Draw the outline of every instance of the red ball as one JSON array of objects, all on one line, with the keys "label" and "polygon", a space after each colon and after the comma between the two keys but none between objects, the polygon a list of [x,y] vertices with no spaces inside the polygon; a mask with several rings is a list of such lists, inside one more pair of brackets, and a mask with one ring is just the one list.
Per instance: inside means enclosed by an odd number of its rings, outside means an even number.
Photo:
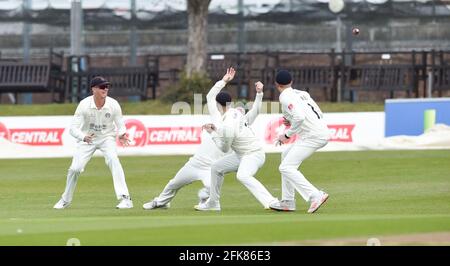
[{"label": "red ball", "polygon": [[354,35],[358,35],[360,32],[359,28],[353,28],[352,31],[353,36]]}]

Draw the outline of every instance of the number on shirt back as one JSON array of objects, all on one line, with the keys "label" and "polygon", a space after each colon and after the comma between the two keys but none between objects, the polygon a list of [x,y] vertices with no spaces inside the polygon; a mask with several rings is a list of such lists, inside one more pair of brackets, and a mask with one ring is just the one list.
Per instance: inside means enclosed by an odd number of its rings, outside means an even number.
[{"label": "number on shirt back", "polygon": [[318,119],[321,119],[322,118],[322,114],[320,110],[320,108],[317,112],[315,109],[310,103],[306,103],[309,105],[307,106],[310,106],[312,110],[316,115]]}]

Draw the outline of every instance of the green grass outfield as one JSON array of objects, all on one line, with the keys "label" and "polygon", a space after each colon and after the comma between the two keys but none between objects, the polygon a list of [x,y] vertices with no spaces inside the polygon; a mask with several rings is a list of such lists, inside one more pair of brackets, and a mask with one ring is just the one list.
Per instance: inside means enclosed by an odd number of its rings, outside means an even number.
[{"label": "green grass outfield", "polygon": [[[111,177],[102,157],[92,159],[79,181],[73,204],[69,209],[59,211],[51,209],[64,189],[66,172],[71,158],[50,159],[0,160],[0,245],[65,245],[69,238],[78,238],[82,245],[246,245],[299,244],[307,240],[315,240],[381,237],[386,236],[437,232],[450,233],[450,150],[436,151],[375,151],[353,152],[326,152],[316,153],[302,165],[302,172],[317,186],[330,193],[330,199],[315,215],[306,214],[307,205],[298,195],[296,212],[282,213],[264,210],[248,191],[235,179],[234,174],[227,175],[223,187],[221,212],[198,212],[193,209],[200,183],[195,183],[181,190],[168,210],[143,211],[142,204],[157,195],[167,182],[186,161],[187,156],[141,157],[121,157],[135,206],[132,210],[117,210]],[[268,154],[264,167],[256,175],[275,196],[280,196],[279,154]],[[424,244],[419,241],[410,244]]]}]

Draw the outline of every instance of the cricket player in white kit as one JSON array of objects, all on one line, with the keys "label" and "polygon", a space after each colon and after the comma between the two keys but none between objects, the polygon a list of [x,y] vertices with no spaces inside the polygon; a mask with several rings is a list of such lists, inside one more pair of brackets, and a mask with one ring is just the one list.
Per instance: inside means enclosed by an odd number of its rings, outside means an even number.
[{"label": "cricket player in white kit", "polygon": [[255,197],[263,206],[264,208],[268,209],[271,202],[277,202],[278,200],[272,196],[270,192],[254,177],[258,169],[262,167],[265,161],[265,154],[259,141],[250,127],[256,118],[260,110],[262,104],[263,90],[263,85],[260,81],[255,84],[257,93],[256,99],[252,108],[245,116],[240,110],[230,107],[231,99],[230,95],[224,92],[220,92],[225,85],[234,78],[235,72],[234,68],[229,68],[221,81],[217,82],[207,95],[207,101],[208,107],[213,123],[206,127],[216,144],[223,152],[234,151],[214,163],[211,168],[211,183],[210,196],[208,200],[195,206],[195,210],[206,211],[220,211],[220,192],[225,174],[231,172],[237,172],[236,177]]},{"label": "cricket player in white kit", "polygon": [[73,157],[72,163],[68,171],[66,187],[61,199],[54,206],[55,209],[63,209],[68,207],[72,201],[78,178],[97,149],[102,151],[107,165],[112,173],[115,192],[118,200],[120,201],[116,208],[121,209],[128,209],[133,207],[125,180],[124,172],[117,155],[116,146],[116,137],[118,136],[121,144],[125,146],[129,144],[129,140],[126,134],[126,130],[122,115],[121,107],[116,100],[107,96],[110,83],[102,77],[96,77],[91,80],[90,85],[93,95],[85,98],[79,104],[76,110],[70,129],[70,134],[79,141]]},{"label": "cricket player in white kit", "polygon": [[287,124],[291,126],[286,132],[278,137],[278,144],[283,144],[293,135],[298,134],[299,139],[282,153],[281,163],[278,170],[281,172],[282,184],[282,200],[271,204],[270,208],[274,210],[283,211],[295,211],[296,207],[295,202],[295,191],[298,191],[305,201],[310,202],[310,207],[307,213],[314,213],[329,197],[327,193],[319,190],[308,181],[298,169],[302,162],[310,156],[317,150],[325,146],[330,138],[330,132],[326,124],[323,119],[323,115],[319,107],[307,92],[292,89],[292,76],[287,70],[280,70],[276,76],[276,86],[280,93],[279,99],[282,107],[283,116]]},{"label": "cricket player in white kit", "polygon": [[[209,198],[211,179],[211,165],[223,157],[227,154],[232,154],[231,150],[226,153],[221,150],[217,147],[210,134],[206,130],[211,123],[203,126],[203,128],[200,146],[196,152],[182,168],[177,173],[174,178],[170,180],[158,197],[143,205],[144,209],[149,210],[159,208],[166,208],[170,207],[170,202],[181,188],[195,181],[200,181],[203,183],[204,187],[198,192],[199,204],[204,202]],[[257,93],[254,104],[248,115],[253,122],[262,104],[262,93]],[[214,103],[212,110],[212,120],[215,124],[220,123],[221,117],[220,113],[216,112],[217,108]],[[215,97],[212,93],[210,97]],[[218,89],[219,91],[223,86]]]},{"label": "cricket player in white kit", "polygon": [[211,173],[211,166],[214,162],[223,157],[226,154],[217,148],[210,135],[203,129],[201,137],[201,143],[195,154],[188,161],[177,173],[174,178],[170,180],[158,197],[155,198],[151,201],[143,205],[144,209],[149,210],[159,208],[166,208],[170,207],[170,202],[181,188],[195,181],[201,181],[204,186],[198,193],[199,201],[203,202],[207,200],[209,196]]}]

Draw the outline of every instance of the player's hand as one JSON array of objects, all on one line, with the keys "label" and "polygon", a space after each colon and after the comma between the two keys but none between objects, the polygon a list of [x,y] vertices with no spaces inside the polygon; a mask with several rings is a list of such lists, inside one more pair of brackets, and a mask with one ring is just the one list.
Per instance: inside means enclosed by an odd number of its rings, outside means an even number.
[{"label": "player's hand", "polygon": [[233,79],[234,77],[236,72],[234,68],[233,67],[229,67],[231,68],[228,68],[226,73],[223,77],[222,80],[227,83]]},{"label": "player's hand", "polygon": [[210,123],[208,124],[206,124],[201,127],[204,129],[209,133],[210,133],[216,130],[216,128],[214,124]]},{"label": "player's hand", "polygon": [[276,147],[278,143],[278,145],[282,145],[286,143],[286,141],[287,143],[289,139],[284,135],[286,134],[283,134],[279,136],[278,137],[276,141]]},{"label": "player's hand", "polygon": [[89,144],[92,144],[93,138],[94,140],[95,135],[94,133],[90,133],[90,134],[84,137],[83,141]]},{"label": "player's hand", "polygon": [[122,146],[129,146],[130,144],[130,139],[129,141],[128,137],[126,133],[120,136],[119,137],[119,142],[120,142]]},{"label": "player's hand", "polygon": [[263,90],[264,84],[260,81],[259,81],[255,83],[256,92],[259,93],[263,92]]},{"label": "player's hand", "polygon": [[283,143],[281,143],[278,139],[276,140],[275,140],[274,144],[276,147],[279,146],[283,145]]},{"label": "player's hand", "polygon": [[286,119],[286,117],[283,117],[283,125],[288,126],[290,126],[291,125],[289,120]]}]

